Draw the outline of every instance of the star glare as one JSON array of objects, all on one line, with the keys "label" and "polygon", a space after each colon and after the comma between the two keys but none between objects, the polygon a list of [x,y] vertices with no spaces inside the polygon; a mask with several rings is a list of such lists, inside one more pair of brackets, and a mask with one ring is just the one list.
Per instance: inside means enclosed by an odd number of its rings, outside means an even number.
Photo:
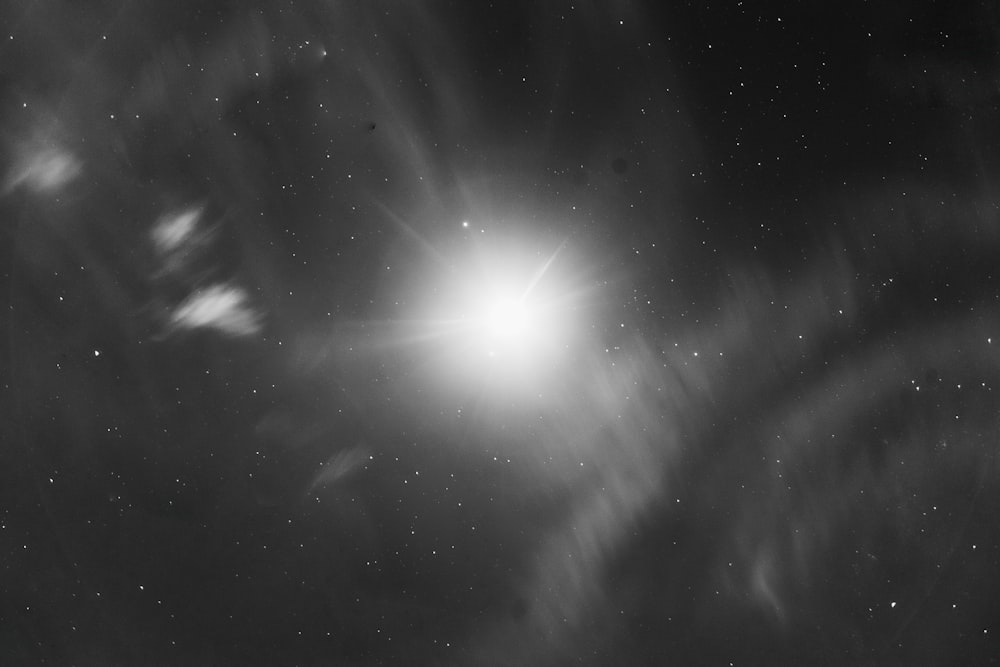
[{"label": "star glare", "polygon": [[488,311],[486,318],[486,323],[490,337],[497,341],[516,340],[518,336],[529,328],[530,320],[530,314],[520,299],[514,299],[507,297],[501,297],[495,301]]},{"label": "star glare", "polygon": [[575,287],[569,268],[573,264],[563,245],[550,241],[519,238],[500,240],[492,239],[457,248],[458,252],[441,253],[449,259],[447,266],[415,267],[416,275],[410,276],[404,289],[419,293],[405,299],[412,307],[408,318],[395,328],[397,344],[409,344],[424,385],[446,392],[473,392],[503,399],[540,393],[566,362],[577,337],[581,290]]},{"label": "star glare", "polygon": [[478,303],[474,304],[473,313],[466,326],[467,340],[459,341],[459,345],[466,345],[473,349],[478,348],[490,358],[499,358],[507,362],[513,361],[526,362],[549,343],[554,324],[546,318],[545,304],[532,301],[529,295],[511,288],[494,288],[475,298]]}]

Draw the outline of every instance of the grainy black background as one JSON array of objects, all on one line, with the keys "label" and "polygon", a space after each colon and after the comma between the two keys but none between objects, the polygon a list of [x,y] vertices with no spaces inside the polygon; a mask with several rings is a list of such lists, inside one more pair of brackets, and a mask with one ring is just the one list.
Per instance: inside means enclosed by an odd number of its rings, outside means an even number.
[{"label": "grainy black background", "polygon": [[[3,294],[0,424],[0,662],[7,664],[409,664],[988,665],[1000,655],[997,427],[998,170],[999,18],[992,3],[582,2],[74,2],[41,0],[0,7],[0,272]],[[450,283],[469,279],[454,267],[491,250],[497,237],[542,260],[563,244],[550,276],[572,299],[570,359],[537,358],[546,371],[522,383],[501,376],[452,387],[450,339],[413,344]],[[215,285],[240,298],[194,322],[181,313]],[[156,229],[192,210],[194,226],[172,249],[157,243]]]}]

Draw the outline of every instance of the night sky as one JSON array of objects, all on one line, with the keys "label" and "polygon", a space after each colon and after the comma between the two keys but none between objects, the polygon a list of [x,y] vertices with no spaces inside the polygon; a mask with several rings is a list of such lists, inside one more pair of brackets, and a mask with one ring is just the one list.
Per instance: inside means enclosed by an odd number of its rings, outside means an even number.
[{"label": "night sky", "polygon": [[8,0],[0,13],[0,665],[965,665],[1000,664],[1000,38],[1000,9],[990,2],[784,2],[466,1],[90,2]]}]

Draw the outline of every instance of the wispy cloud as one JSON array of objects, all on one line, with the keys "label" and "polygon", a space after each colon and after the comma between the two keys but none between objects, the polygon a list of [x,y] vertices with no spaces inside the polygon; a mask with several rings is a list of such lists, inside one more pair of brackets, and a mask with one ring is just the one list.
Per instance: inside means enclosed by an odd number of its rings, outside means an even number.
[{"label": "wispy cloud", "polygon": [[150,233],[153,241],[159,251],[163,253],[169,253],[179,249],[190,241],[195,230],[202,213],[202,207],[193,207],[166,215],[157,222]]},{"label": "wispy cloud", "polygon": [[8,193],[20,187],[24,187],[36,193],[50,193],[64,186],[78,176],[82,170],[82,163],[74,155],[60,148],[46,147],[48,148],[25,148],[14,162],[3,185],[3,192]]},{"label": "wispy cloud", "polygon": [[365,447],[359,446],[338,451],[322,464],[309,486],[309,493],[316,493],[325,487],[345,478],[353,473],[366,463],[370,457]]},{"label": "wispy cloud", "polygon": [[184,329],[211,328],[229,336],[247,336],[258,332],[261,327],[259,314],[248,305],[249,298],[245,291],[240,288],[222,284],[218,284],[195,292],[191,295],[174,310],[170,322],[172,326]]}]

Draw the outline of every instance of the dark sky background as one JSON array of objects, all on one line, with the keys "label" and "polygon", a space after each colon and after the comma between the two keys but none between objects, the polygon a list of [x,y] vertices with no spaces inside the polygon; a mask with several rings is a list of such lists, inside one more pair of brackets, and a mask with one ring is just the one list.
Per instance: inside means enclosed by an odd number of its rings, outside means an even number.
[{"label": "dark sky background", "polygon": [[[35,0],[0,5],[0,275],[3,298],[0,415],[0,663],[74,665],[968,665],[1000,662],[1000,494],[998,448],[1000,185],[1000,11],[991,3],[910,2],[81,2]],[[530,279],[535,326],[495,357],[467,315],[491,278]]]}]

